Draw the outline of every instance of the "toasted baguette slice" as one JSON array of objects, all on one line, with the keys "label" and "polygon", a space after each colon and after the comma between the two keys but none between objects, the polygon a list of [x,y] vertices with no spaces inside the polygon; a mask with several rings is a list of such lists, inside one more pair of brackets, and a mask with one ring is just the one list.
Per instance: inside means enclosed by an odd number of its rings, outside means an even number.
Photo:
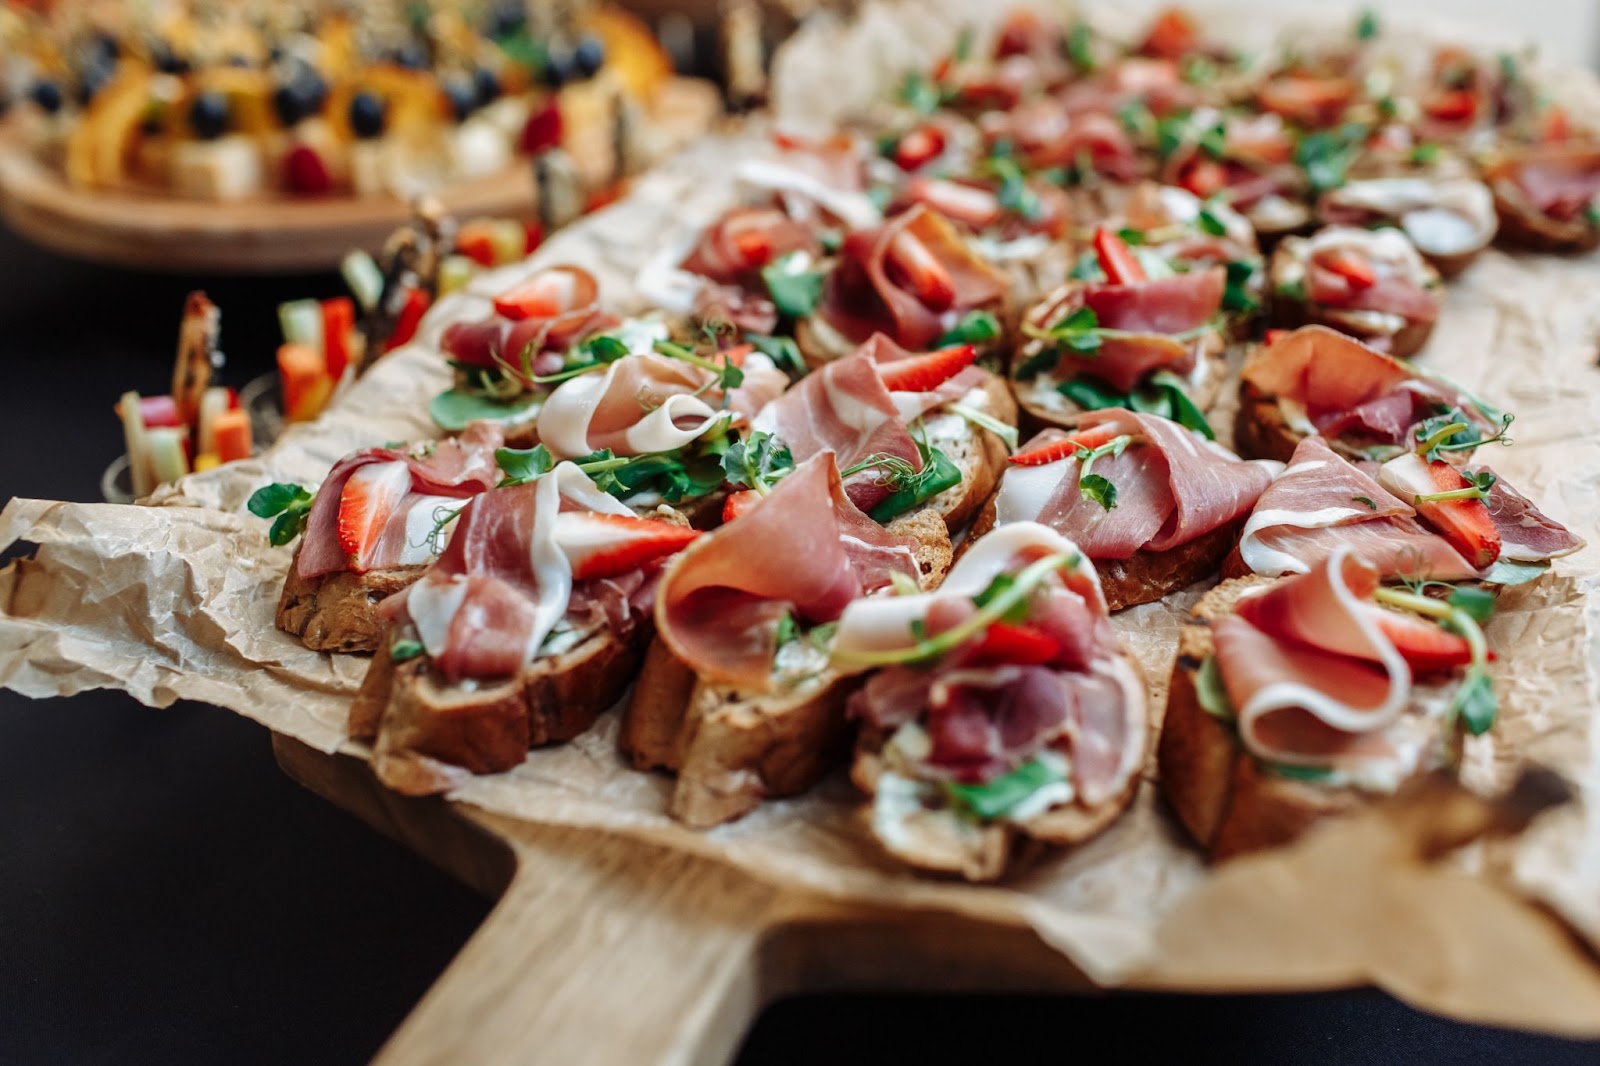
[{"label": "toasted baguette slice", "polygon": [[569,741],[589,729],[601,713],[619,700],[636,672],[651,631],[646,619],[624,637],[606,629],[592,633],[566,652],[540,658],[515,678],[469,687],[447,684],[433,671],[425,655],[396,664],[387,641],[380,646],[349,713],[349,733],[357,739],[373,740],[373,769],[386,785],[406,795],[422,795],[446,791],[474,774],[503,772],[521,764],[530,748]]},{"label": "toasted baguette slice", "polygon": [[[1141,550],[1126,560],[1092,560],[1109,610],[1113,612],[1132,606],[1157,600],[1197,582],[1215,576],[1230,550],[1235,546],[1245,517],[1164,552]],[[995,527],[997,519],[996,497],[991,497],[984,505],[962,545],[962,550]]]},{"label": "toasted baguette slice", "polygon": [[1387,339],[1387,353],[1398,358],[1407,358],[1419,352],[1430,337],[1434,327],[1434,321],[1408,321],[1402,329],[1392,334],[1376,334],[1351,312],[1310,301],[1301,301],[1274,292],[1271,301],[1271,321],[1274,328],[1291,330],[1310,324],[1323,325],[1347,334],[1369,344]]},{"label": "toasted baguette slice", "polygon": [[[861,347],[861,342],[853,342],[819,316],[813,315],[796,321],[794,338],[809,369],[815,370],[826,364],[848,356]],[[987,310],[994,314],[1002,327],[1001,335],[986,342],[975,345],[979,359],[987,364],[1009,350],[1007,323],[1011,320],[1004,305],[997,303],[977,310]]]},{"label": "toasted baguette slice", "polygon": [[[636,769],[666,769],[679,775],[669,807],[674,817],[698,829],[733,820],[753,810],[763,799],[797,794],[814,785],[849,749],[844,702],[864,678],[839,675],[823,663],[788,687],[765,693],[747,693],[701,680],[658,639],[650,647],[626,711],[620,746]],[[926,589],[938,585],[954,555],[945,521],[933,508],[924,507],[889,524],[890,531],[917,540],[915,553]]]},{"label": "toasted baguette slice", "polygon": [[[1234,446],[1239,456],[1249,459],[1271,459],[1288,463],[1305,434],[1293,427],[1284,413],[1277,397],[1265,393],[1248,381],[1241,381],[1238,406],[1234,422]],[[1338,450],[1337,442],[1330,442],[1330,446]]]},{"label": "toasted baguette slice", "polygon": [[[962,473],[962,481],[929,500],[926,504],[941,515],[952,533],[967,525],[996,490],[1010,452],[1006,444],[999,436],[953,413],[932,416],[925,423],[931,443],[936,444]],[[999,375],[987,374],[984,386],[983,411],[1009,426],[1017,423],[1017,408],[1009,388]]]},{"label": "toasted baguette slice", "polygon": [[[1024,439],[1046,427],[1074,428],[1085,409],[1059,392],[1056,387],[1057,381],[1046,374],[1024,381],[1011,376],[1010,382],[1022,414],[1021,422]],[[1188,396],[1201,411],[1209,411],[1219,396],[1227,372],[1226,337],[1219,331],[1195,339],[1196,368],[1189,377]],[[1034,338],[1019,349],[1014,358],[1013,367],[1020,365],[1046,342]]]},{"label": "toasted baguette slice", "polygon": [[[1198,601],[1187,623],[1182,627],[1158,749],[1159,777],[1164,794],[1185,827],[1213,861],[1290,842],[1322,818],[1354,811],[1383,797],[1380,793],[1295,779],[1276,773],[1242,746],[1233,725],[1204,710],[1197,692],[1196,676],[1205,660],[1215,652],[1209,623],[1232,614],[1240,596],[1247,590],[1271,583],[1274,579],[1253,576],[1224,582]],[[1440,743],[1452,762],[1460,757],[1461,735],[1442,715],[1437,717]],[[1454,682],[1437,685],[1417,685],[1417,690],[1448,694]],[[1419,765],[1411,776],[1425,776],[1427,769]]]},{"label": "toasted baguette slice", "polygon": [[341,571],[313,578],[303,578],[297,573],[298,548],[280,596],[276,618],[278,628],[301,639],[311,650],[341,652],[374,652],[389,625],[377,610],[381,602],[418,580],[426,568],[420,565],[381,569],[360,573]]}]

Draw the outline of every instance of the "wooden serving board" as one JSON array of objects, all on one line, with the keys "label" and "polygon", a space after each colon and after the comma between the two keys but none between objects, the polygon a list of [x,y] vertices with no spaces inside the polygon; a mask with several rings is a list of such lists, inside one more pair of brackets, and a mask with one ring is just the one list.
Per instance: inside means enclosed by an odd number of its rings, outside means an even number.
[{"label": "wooden serving board", "polygon": [[1024,925],[1006,926],[950,914],[852,905],[772,886],[723,863],[604,832],[534,825],[437,798],[407,798],[382,786],[362,759],[325,753],[275,732],[275,758],[290,776],[499,902],[489,917],[377,1056],[381,1066],[549,1062],[572,1066],[684,1066],[728,1061],[764,1005],[786,995],[837,991],[1082,992],[1094,987],[1084,974]]},{"label": "wooden serving board", "polygon": [[[14,136],[0,137],[0,217],[19,234],[56,252],[109,265],[167,272],[267,274],[332,270],[352,248],[374,249],[409,216],[408,203],[395,197],[278,198],[222,203],[175,198],[139,188],[88,190],[71,187],[59,169],[41,160]],[[436,195],[456,218],[482,216],[533,218],[538,197],[531,161],[497,175],[446,185]],[[666,142],[673,145],[707,128],[720,108],[720,97],[710,83],[680,77],[663,86],[652,112]]]}]

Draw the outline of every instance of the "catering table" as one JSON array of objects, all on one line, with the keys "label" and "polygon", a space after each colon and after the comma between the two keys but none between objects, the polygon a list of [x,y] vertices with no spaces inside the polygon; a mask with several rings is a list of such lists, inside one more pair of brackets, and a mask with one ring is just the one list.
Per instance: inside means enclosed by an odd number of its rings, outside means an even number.
[{"label": "catering table", "polygon": [[[227,712],[187,703],[153,711],[114,691],[34,703],[0,690],[0,1063],[351,1063],[369,1059],[485,916],[491,903],[290,781],[275,766],[265,730]],[[816,997],[782,1003],[765,1014],[738,1056],[740,1064],[840,1062],[971,1063],[1042,1039],[1061,1049],[1112,1048],[1112,1061],[1339,1062],[1596,1062],[1600,1045],[1456,1024],[1423,1015],[1374,990],[1294,996],[918,997]],[[0,233],[0,355],[7,377],[0,394],[0,494],[89,501],[122,440],[110,406],[124,389],[165,392],[181,299],[199,280],[129,274],[66,262]],[[271,365],[278,300],[337,292],[337,278],[322,276],[206,283],[222,312],[227,384],[241,385]]]}]

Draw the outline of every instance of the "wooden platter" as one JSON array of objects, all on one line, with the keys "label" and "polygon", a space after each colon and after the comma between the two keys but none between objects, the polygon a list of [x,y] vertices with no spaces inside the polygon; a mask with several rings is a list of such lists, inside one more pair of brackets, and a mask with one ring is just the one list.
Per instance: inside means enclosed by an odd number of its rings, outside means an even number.
[{"label": "wooden platter", "polygon": [[[166,272],[269,274],[332,270],[351,248],[374,248],[409,215],[407,203],[395,197],[254,200],[226,203],[179,199],[140,189],[83,190],[71,187],[58,169],[40,160],[14,136],[0,136],[0,219],[22,236],[63,254],[115,266]],[[535,214],[537,191],[532,165],[524,159],[523,165],[497,175],[445,185],[436,195],[458,219],[482,215],[528,218]],[[666,144],[679,145],[686,136],[705,130],[721,105],[710,83],[678,77],[663,87],[651,111]]]}]

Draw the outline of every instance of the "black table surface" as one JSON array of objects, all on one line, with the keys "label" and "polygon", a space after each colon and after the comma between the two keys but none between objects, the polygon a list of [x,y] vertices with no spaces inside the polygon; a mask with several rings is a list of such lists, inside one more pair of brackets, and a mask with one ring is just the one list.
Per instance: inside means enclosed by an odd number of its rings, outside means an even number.
[{"label": "black table surface", "polygon": [[[367,1060],[446,966],[493,904],[289,780],[275,766],[264,729],[229,712],[190,703],[153,711],[114,691],[34,702],[0,691],[0,1063],[353,1063]],[[739,1064],[872,1062],[971,1063],[1032,1043],[1119,1061],[1382,1062],[1600,1062],[1600,1046],[1443,1021],[1368,989],[1318,994],[1261,996],[832,996],[790,1000],[769,1009],[745,1041]],[[56,258],[0,232],[0,496],[96,500],[100,473],[122,448],[112,404],[124,389],[165,393],[183,295],[201,286],[222,306],[226,382],[238,386],[270,366],[279,300],[340,291],[337,277],[204,280],[118,272]]]}]

